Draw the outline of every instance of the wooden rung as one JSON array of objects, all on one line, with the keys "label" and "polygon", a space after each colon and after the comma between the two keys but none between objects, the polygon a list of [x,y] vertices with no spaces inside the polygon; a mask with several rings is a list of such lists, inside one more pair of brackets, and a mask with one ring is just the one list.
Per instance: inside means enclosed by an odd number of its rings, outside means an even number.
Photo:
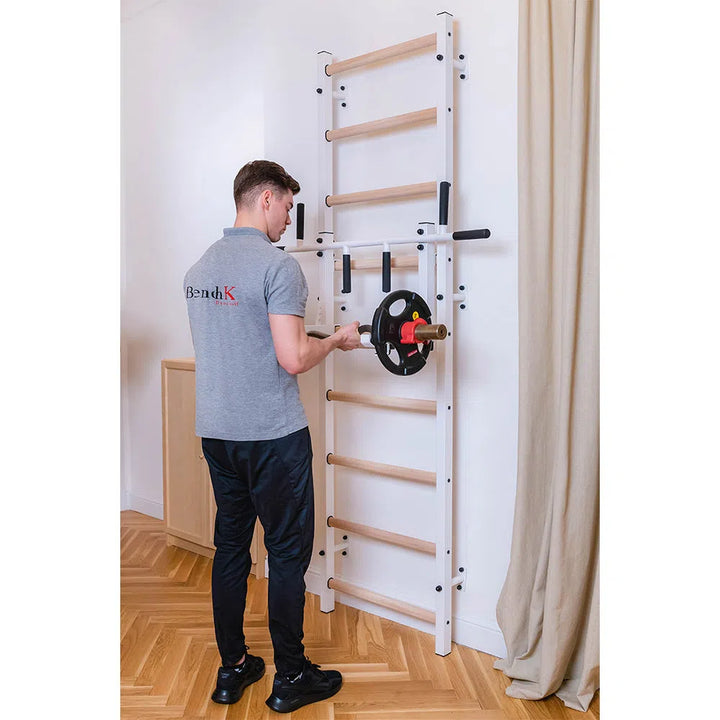
[{"label": "wooden rung", "polygon": [[[380,269],[382,266],[382,261],[373,257],[368,258],[351,259],[351,270],[358,270]],[[391,268],[418,268],[418,259],[417,255],[401,255],[391,258]],[[335,270],[342,270],[342,260],[335,260]]]},{"label": "wooden rung", "polygon": [[435,613],[429,610],[387,597],[352,584],[342,580],[330,578],[328,582],[328,587],[338,592],[344,593],[386,608],[400,612],[406,615],[411,616],[429,623],[435,623]]},{"label": "wooden rung", "polygon": [[406,126],[424,122],[435,122],[437,113],[435,107],[423,110],[407,113],[386,118],[362,123],[354,125],[326,131],[326,140],[333,141],[349,137]]},{"label": "wooden rung", "polygon": [[326,205],[330,207],[345,204],[365,202],[379,200],[387,200],[436,194],[437,186],[435,182],[420,183],[344,194],[330,195],[326,197]]},{"label": "wooden rung", "polygon": [[384,48],[351,58],[326,65],[325,72],[329,76],[352,69],[388,59],[415,51],[436,47],[436,34],[435,33],[417,38]]},{"label": "wooden rung", "polygon": [[435,485],[436,481],[436,475],[432,472],[364,460],[341,456],[331,453],[326,457],[329,464],[347,467],[396,478],[410,480],[427,484]]},{"label": "wooden rung", "polygon": [[403,547],[419,551],[428,554],[435,555],[436,548],[435,543],[391,532],[378,529],[365,525],[345,520],[331,516],[327,521],[328,526],[335,528]]},{"label": "wooden rung", "polygon": [[393,397],[340,392],[331,390],[327,392],[327,399],[331,401],[348,402],[363,405],[393,409],[407,410],[428,413],[436,413],[436,402],[429,400]]}]

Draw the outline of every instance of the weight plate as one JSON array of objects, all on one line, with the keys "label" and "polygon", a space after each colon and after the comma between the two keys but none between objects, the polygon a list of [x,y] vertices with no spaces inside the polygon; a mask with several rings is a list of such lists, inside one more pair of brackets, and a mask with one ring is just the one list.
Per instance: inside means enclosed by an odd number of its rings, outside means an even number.
[{"label": "weight plate", "polygon": [[[418,372],[425,364],[432,346],[432,343],[408,344],[401,343],[401,327],[406,322],[410,322],[419,317],[431,324],[430,310],[423,298],[416,293],[408,290],[397,290],[387,295],[375,311],[372,323],[371,341],[383,366],[394,374],[407,376]],[[405,304],[399,314],[391,315],[390,308],[399,300],[404,300]],[[397,362],[390,356],[393,349],[397,355]]]}]

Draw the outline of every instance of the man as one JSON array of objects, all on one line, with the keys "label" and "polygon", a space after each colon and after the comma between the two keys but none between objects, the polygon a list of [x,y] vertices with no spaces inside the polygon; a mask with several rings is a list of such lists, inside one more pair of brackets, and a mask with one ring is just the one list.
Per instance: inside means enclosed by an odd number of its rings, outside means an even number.
[{"label": "man", "polygon": [[196,428],[209,469],[217,506],[214,540],[216,547],[212,573],[212,592],[215,634],[222,661],[212,701],[227,704],[237,702],[245,688],[265,675],[265,661],[246,652],[243,618],[251,559],[249,549],[257,516],[263,524],[269,559],[268,612],[276,672],[268,706],[283,713],[336,694],[343,681],[339,671],[323,671],[305,658],[303,642],[305,577],[313,548],[314,514],[311,442],[304,410],[300,401],[296,375],[314,367],[335,349],[350,350],[361,346],[357,322],[344,326],[324,340],[307,336],[304,324],[307,284],[297,260],[274,246],[291,222],[289,212],[300,186],[280,165],[265,160],[245,164],[234,180],[234,195],[237,213],[234,226],[209,248],[185,276],[184,286],[196,359]]}]

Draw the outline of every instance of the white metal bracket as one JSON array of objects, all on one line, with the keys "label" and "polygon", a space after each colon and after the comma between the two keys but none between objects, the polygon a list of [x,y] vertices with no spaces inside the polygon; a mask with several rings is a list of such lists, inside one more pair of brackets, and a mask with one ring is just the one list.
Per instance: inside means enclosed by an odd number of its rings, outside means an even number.
[{"label": "white metal bracket", "polygon": [[457,288],[457,292],[453,293],[453,300],[457,303],[460,310],[465,310],[468,305],[467,298],[468,286],[464,283],[460,283]]},{"label": "white metal bracket", "polygon": [[462,81],[468,79],[469,75],[468,65],[466,57],[464,54],[459,54],[458,59],[454,59],[453,64],[455,69],[459,71],[459,77]]}]

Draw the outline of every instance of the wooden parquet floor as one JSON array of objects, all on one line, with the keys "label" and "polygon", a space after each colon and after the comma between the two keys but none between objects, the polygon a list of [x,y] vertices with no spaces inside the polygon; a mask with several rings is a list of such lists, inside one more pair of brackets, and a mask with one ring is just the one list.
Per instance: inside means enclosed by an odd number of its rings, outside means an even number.
[{"label": "wooden parquet floor", "polygon": [[[158,719],[259,720],[284,717],[263,704],[270,692],[274,670],[272,648],[266,618],[267,580],[249,579],[245,634],[252,653],[266,659],[266,676],[246,690],[239,702],[228,707],[210,702],[220,658],[215,644],[211,603],[211,560],[167,544],[162,522],[132,511],[123,511],[121,519],[121,716],[124,720]],[[555,696],[539,702],[515,700],[504,695],[510,680],[492,667],[494,657],[454,644],[452,653],[444,659],[434,654],[434,637],[338,603],[333,613],[320,613],[318,596],[306,595],[305,650],[313,662],[342,671],[344,678],[343,688],[333,699],[306,706],[285,717],[295,720],[510,720],[533,718],[591,720],[599,719],[599,698],[597,694],[587,714],[568,709]]]}]

